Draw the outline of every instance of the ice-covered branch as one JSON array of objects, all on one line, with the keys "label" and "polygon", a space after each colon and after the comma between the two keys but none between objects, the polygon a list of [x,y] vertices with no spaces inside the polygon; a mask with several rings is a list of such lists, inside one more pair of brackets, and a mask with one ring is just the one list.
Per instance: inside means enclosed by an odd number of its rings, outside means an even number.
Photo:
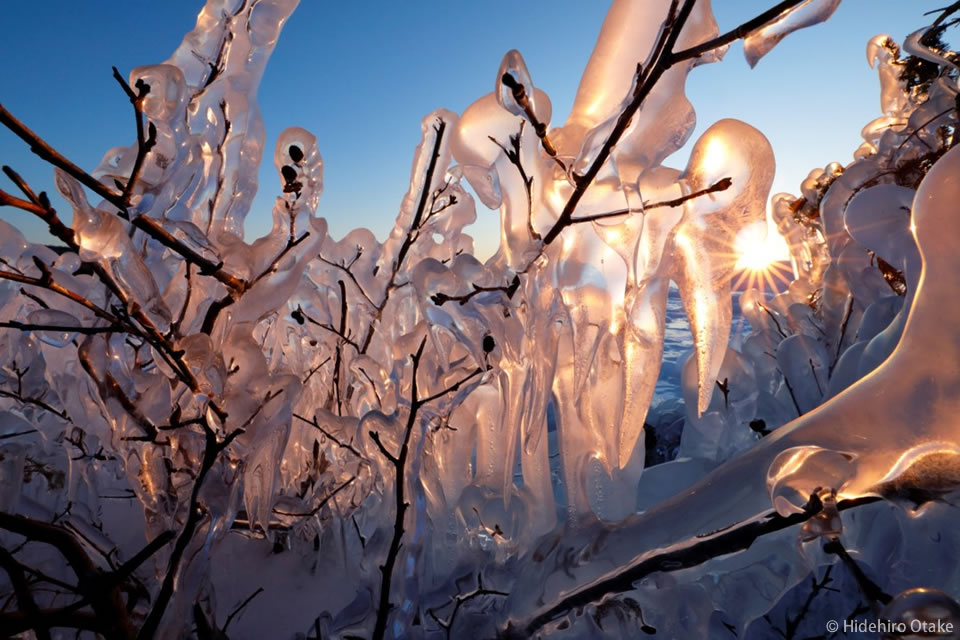
[{"label": "ice-covered branch", "polygon": [[[533,176],[529,176],[524,168],[521,158],[521,141],[526,120],[522,120],[518,133],[509,136],[509,148],[492,137],[488,138],[501,149],[510,162],[517,170],[523,183],[526,195],[527,205],[526,217],[528,230],[532,238],[538,241],[542,238],[533,225],[533,196],[532,192]],[[544,133],[544,148],[548,149],[548,143]],[[522,93],[524,91],[522,85],[516,85]],[[543,127],[542,123],[537,122],[538,130]],[[525,101],[525,108],[529,109],[529,101]],[[504,78],[513,78],[508,74],[504,74]],[[554,159],[556,154],[554,149],[553,154]],[[557,161],[563,167],[563,162]],[[549,150],[554,148],[550,145]]]},{"label": "ice-covered branch", "polygon": [[713,39],[690,48],[672,53],[669,58],[671,65],[686,60],[693,59],[726,46],[749,35],[754,31],[775,19],[791,9],[808,0],[782,0],[781,2],[731,30]]},{"label": "ice-covered branch", "polygon": [[236,616],[254,600],[258,595],[264,591],[264,587],[259,587],[232,611],[225,620],[222,631],[225,635],[229,627],[229,626]]},{"label": "ice-covered branch", "polygon": [[[65,558],[78,579],[77,585],[72,589],[81,599],[59,610],[38,611],[24,592],[24,599],[18,598],[22,611],[18,614],[0,614],[0,633],[14,635],[30,629],[41,631],[46,627],[64,627],[82,629],[95,629],[106,637],[127,640],[134,638],[134,629],[127,613],[127,606],[122,597],[121,587],[134,571],[173,539],[173,532],[165,532],[155,538],[129,560],[115,569],[104,571],[95,565],[74,533],[64,527],[14,514],[0,512],[0,529],[22,536],[29,541],[44,543],[53,547]],[[1,549],[0,560],[7,556],[3,564],[6,571],[22,572],[24,567]],[[95,618],[77,617],[72,614],[89,605],[95,614]]]},{"label": "ice-covered branch", "polygon": [[590,222],[617,217],[633,213],[641,213],[663,207],[678,207],[691,200],[704,196],[727,190],[732,186],[732,179],[728,177],[721,180],[708,187],[686,195],[670,200],[643,204],[642,210],[624,209],[572,218],[570,222],[571,225],[581,223]]},{"label": "ice-covered branch", "polygon": [[375,306],[375,313],[369,324],[366,334],[361,344],[360,353],[365,354],[368,350],[377,327],[381,320],[392,291],[401,286],[397,281],[407,255],[419,236],[424,217],[429,215],[428,203],[432,209],[431,188],[435,174],[445,168],[439,166],[440,153],[447,134],[447,122],[439,117],[433,127],[435,134],[435,139],[423,177],[416,209],[396,257],[391,266],[390,276],[383,291],[381,302]]},{"label": "ice-covered branch", "polygon": [[[38,640],[51,640],[49,621],[40,615],[39,609],[34,598],[23,568],[7,550],[0,547],[0,566],[7,574],[12,584],[17,601],[26,619],[34,622],[32,627]],[[0,631],[4,625],[0,621]],[[7,632],[13,631],[7,628]]]},{"label": "ice-covered branch", "polygon": [[558,165],[564,171],[568,170],[566,166],[557,156],[557,150],[551,141],[547,132],[547,124],[541,121],[537,115],[523,85],[519,82],[509,73],[504,73],[501,77],[501,81],[511,92],[515,101],[522,107],[526,119],[521,124],[527,120],[531,122],[544,150]]},{"label": "ice-covered branch", "polygon": [[392,537],[384,564],[380,566],[381,577],[375,625],[372,637],[375,640],[383,640],[391,610],[390,594],[394,568],[399,557],[405,530],[404,525],[405,513],[410,504],[406,501],[407,463],[410,450],[410,441],[416,422],[419,411],[423,406],[457,390],[472,379],[482,374],[484,370],[479,367],[469,374],[439,392],[423,398],[419,396],[417,376],[427,339],[425,336],[420,342],[417,351],[411,355],[411,376],[410,407],[403,433],[399,452],[395,454],[390,452],[383,443],[378,433],[373,431],[369,434],[385,457],[394,468],[394,491],[395,507]]},{"label": "ice-covered branch", "polygon": [[[460,610],[464,605],[472,600],[488,596],[496,596],[505,597],[510,595],[506,592],[494,589],[484,588],[482,574],[478,572],[477,577],[477,587],[468,593],[458,594],[453,597],[450,602],[445,605],[431,609],[427,612],[444,631],[447,639],[452,638],[452,631],[458,614]],[[448,607],[451,603],[454,606],[446,620],[437,615],[439,610]]]},{"label": "ice-covered branch", "polygon": [[[530,638],[542,627],[574,610],[600,602],[610,595],[632,591],[640,580],[653,573],[678,571],[700,565],[715,558],[749,549],[758,538],[804,523],[817,515],[823,506],[818,496],[814,494],[802,512],[783,516],[772,510],[750,521],[733,525],[725,529],[704,535],[695,540],[679,543],[668,549],[655,551],[645,554],[632,563],[599,580],[572,591],[544,610],[536,614],[528,621],[518,624],[512,624],[503,634],[503,638]],[[880,497],[866,497],[839,501],[836,506],[840,512],[879,501]]]},{"label": "ice-covered branch", "polygon": [[69,333],[76,333],[88,335],[123,332],[122,327],[112,326],[96,327],[49,324],[29,323],[25,323],[13,320],[8,321],[0,321],[0,328],[6,328],[24,331],[53,331]]},{"label": "ice-covered branch", "polygon": [[513,279],[509,285],[501,286],[484,286],[472,284],[473,291],[469,293],[461,295],[451,295],[440,292],[434,294],[430,297],[434,304],[440,306],[448,302],[457,302],[462,306],[479,294],[499,291],[505,294],[508,299],[513,298],[521,283],[519,275],[515,275]]},{"label": "ice-covered branch", "polygon": [[54,166],[59,168],[102,197],[117,208],[123,218],[158,242],[198,267],[202,275],[211,275],[234,291],[242,291],[247,287],[247,283],[233,275],[224,271],[222,263],[213,262],[173,236],[153,219],[140,214],[131,216],[123,194],[118,194],[106,187],[98,180],[68,160],[16,118],[0,104],[0,122],[28,144],[33,152]]},{"label": "ice-covered branch", "polygon": [[313,517],[318,513],[338,494],[355,481],[356,477],[352,477],[347,480],[338,486],[327,495],[313,508],[305,512],[288,512],[274,508],[274,513],[284,516],[293,517]]},{"label": "ice-covered branch", "polygon": [[166,611],[167,606],[174,592],[176,578],[185,553],[196,532],[197,528],[206,512],[200,505],[200,491],[207,477],[220,455],[243,430],[236,429],[221,440],[205,420],[202,424],[205,442],[202,457],[190,495],[186,521],[176,540],[168,562],[165,575],[153,605],[136,638],[145,640],[154,636]]},{"label": "ice-covered branch", "polygon": [[142,104],[144,99],[150,91],[150,86],[141,79],[136,82],[137,92],[133,91],[116,67],[113,67],[113,76],[127,95],[133,107],[135,118],[138,149],[133,168],[126,184],[122,186],[121,198],[125,206],[129,207],[134,188],[142,170],[144,161],[147,155],[156,144],[157,129],[153,123],[148,124],[148,136],[144,136]]},{"label": "ice-covered branch", "polygon": [[208,308],[201,327],[201,332],[209,335],[213,330],[220,313],[238,301],[251,287],[276,271],[278,266],[286,255],[310,236],[310,232],[308,230],[298,237],[290,236],[285,245],[264,270],[252,279],[249,283],[245,283],[242,289],[228,293],[221,298],[212,302]]}]

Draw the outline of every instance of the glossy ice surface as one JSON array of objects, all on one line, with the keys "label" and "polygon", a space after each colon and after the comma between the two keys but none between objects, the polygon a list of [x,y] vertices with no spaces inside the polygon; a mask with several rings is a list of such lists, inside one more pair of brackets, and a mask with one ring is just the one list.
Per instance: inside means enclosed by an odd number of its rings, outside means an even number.
[{"label": "glossy ice surface", "polygon": [[[671,23],[670,0],[614,0],[566,121],[554,127],[551,101],[516,49],[491,68],[491,90],[459,114],[441,109],[425,116],[396,223],[384,242],[364,228],[335,240],[315,210],[323,189],[322,141],[297,126],[285,130],[271,148],[280,180],[271,233],[249,243],[241,234],[267,144],[256,101],[259,78],[297,0],[208,0],[194,29],[166,63],[133,69],[129,84],[150,86],[141,108],[157,134],[131,198],[130,215],[147,217],[183,246],[241,282],[239,287],[204,272],[123,221],[109,202],[92,203],[76,179],[58,169],[55,184],[72,206],[77,253],[57,253],[3,224],[0,242],[5,268],[37,278],[42,262],[56,281],[116,314],[133,313],[176,345],[173,356],[103,329],[104,316],[39,287],[27,298],[11,285],[0,288],[1,314],[41,328],[0,333],[3,361],[31,365],[4,377],[24,398],[55,400],[59,413],[30,402],[3,401],[2,434],[37,429],[29,443],[0,444],[0,509],[46,518],[70,501],[95,524],[133,517],[131,539],[183,528],[194,485],[200,525],[187,545],[160,635],[177,638],[198,599],[220,620],[255,577],[274,586],[262,597],[285,616],[271,631],[369,635],[395,528],[397,490],[406,496],[387,635],[439,638],[446,629],[432,612],[479,583],[507,591],[484,609],[465,607],[455,627],[490,636],[508,626],[580,637],[618,637],[629,618],[554,606],[661,553],[691,545],[734,523],[801,512],[815,492],[826,507],[799,532],[793,531],[680,573],[659,572],[627,588],[652,625],[670,637],[713,637],[718,616],[745,631],[821,562],[810,542],[843,534],[868,564],[881,562],[866,533],[871,517],[908,537],[944,516],[935,506],[926,521],[875,509],[849,519],[836,511],[841,501],[876,494],[903,502],[913,489],[946,494],[958,482],[960,376],[953,283],[960,247],[954,204],[960,200],[960,150],[949,150],[957,87],[949,74],[910,92],[900,78],[900,48],[886,35],[871,40],[866,55],[880,73],[882,116],[866,126],[854,162],[811,171],[798,198],[780,193],[772,198],[773,215],[788,242],[796,278],[774,297],[750,288],[736,301],[752,332],[731,337],[737,238],[764,219],[775,167],[774,151],[763,133],[741,120],[722,119],[703,131],[682,170],[661,164],[689,139],[697,117],[683,90],[691,67],[721,60],[724,46],[667,68],[611,149],[608,143],[638,89],[637,62],[649,64]],[[663,360],[671,282],[675,285],[692,333],[691,356],[674,366],[684,407],[651,409]],[[829,18],[840,1],[806,0],[745,36],[751,66],[789,33]],[[469,186],[485,206],[500,209],[500,248],[486,263],[474,258],[467,228],[477,217]],[[695,47],[719,35],[709,0],[697,1],[674,48]],[[46,456],[66,469],[65,489],[57,494],[23,478],[26,457]],[[234,438],[199,486],[188,472],[206,451],[201,421]],[[139,148],[111,149],[93,175],[110,188],[129,179]],[[138,498],[125,515],[99,498],[119,486]],[[905,50],[946,67],[953,63],[915,36]],[[95,264],[117,281],[123,305],[81,263]],[[110,458],[64,457],[80,436],[86,451],[109,450]],[[144,425],[155,425],[168,438],[163,447],[144,440]],[[573,222],[546,242],[574,196]],[[196,385],[180,385],[171,358],[180,358]],[[957,576],[944,572],[923,583],[949,590]],[[905,569],[890,580],[901,589],[921,570]],[[285,556],[265,553],[263,537],[289,549]],[[252,621],[249,638],[267,632]]]}]

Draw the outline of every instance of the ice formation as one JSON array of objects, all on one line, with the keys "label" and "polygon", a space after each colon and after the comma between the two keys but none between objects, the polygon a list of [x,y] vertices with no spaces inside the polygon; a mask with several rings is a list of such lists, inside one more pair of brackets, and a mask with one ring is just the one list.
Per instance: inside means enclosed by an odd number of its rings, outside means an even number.
[{"label": "ice formation", "polygon": [[[225,634],[232,603],[267,585],[257,604],[283,616],[245,623],[234,637],[529,637],[629,637],[639,630],[671,637],[715,637],[723,627],[764,638],[764,614],[787,606],[803,580],[832,561],[818,542],[844,543],[874,571],[892,558],[868,534],[883,530],[899,565],[883,587],[906,593],[887,600],[893,616],[935,605],[960,616],[947,596],[910,588],[956,589],[956,569],[924,574],[915,560],[946,515],[936,501],[960,481],[952,301],[960,153],[953,146],[957,93],[953,54],[931,47],[923,32],[909,37],[904,50],[937,70],[924,82],[907,86],[899,48],[889,35],[871,40],[866,55],[880,75],[882,116],[866,126],[853,163],[812,171],[799,196],[774,195],[771,206],[798,275],[787,291],[771,297],[750,289],[738,301],[753,332],[730,347],[732,256],[740,233],[764,220],[774,169],[773,149],[760,131],[737,119],[714,122],[694,144],[684,170],[662,165],[692,134],[696,115],[683,90],[691,67],[720,59],[725,50],[709,1],[613,1],[565,124],[551,128],[552,104],[517,50],[506,52],[487,93],[458,115],[442,109],[426,115],[395,225],[384,242],[364,228],[333,239],[316,211],[323,187],[322,142],[300,127],[283,131],[273,148],[280,189],[269,234],[248,244],[241,235],[266,142],[256,88],[295,0],[209,0],[192,31],[167,63],[133,69],[126,87],[148,125],[134,145],[110,150],[90,176],[54,158],[56,186],[73,208],[72,229],[26,184],[19,206],[43,218],[62,247],[29,243],[13,226],[1,225],[0,505],[4,549],[42,521],[79,536],[87,553],[108,555],[100,571],[115,577],[123,560],[151,560],[154,586],[125,608],[98,598],[96,606],[116,615],[114,637],[179,637],[194,626]],[[648,467],[647,443],[663,435],[646,423],[662,359],[668,289],[677,285],[695,343],[682,375],[685,416],[677,459]],[[806,0],[767,17],[744,38],[751,65],[792,31],[826,20],[840,1]],[[468,186],[501,220],[499,251],[484,263],[475,258],[466,228],[477,216]],[[779,522],[802,524],[697,561],[697,549]],[[76,578],[45,549],[32,558],[59,582]],[[924,505],[921,518],[883,503],[858,506],[871,496]],[[23,630],[8,616],[0,630]]]}]

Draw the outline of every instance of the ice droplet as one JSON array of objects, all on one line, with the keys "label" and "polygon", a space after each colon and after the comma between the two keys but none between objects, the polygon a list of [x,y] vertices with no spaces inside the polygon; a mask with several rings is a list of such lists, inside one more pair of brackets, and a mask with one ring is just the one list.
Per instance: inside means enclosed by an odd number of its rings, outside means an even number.
[{"label": "ice droplet", "polygon": [[[49,329],[40,329],[35,332],[38,339],[45,343],[55,347],[63,347],[69,344],[77,334],[75,329],[81,326],[80,320],[68,313],[53,309],[39,309],[29,313],[26,320],[27,324],[39,325],[50,327]],[[55,327],[63,327],[64,329],[59,329]]]},{"label": "ice droplet", "polygon": [[904,640],[909,638],[946,637],[943,630],[947,629],[946,633],[951,633],[950,637],[956,637],[955,633],[960,629],[960,606],[954,598],[939,589],[918,587],[909,589],[898,594],[886,604],[879,615],[879,620],[890,622],[890,628],[907,629],[912,633],[902,635],[895,631],[884,635],[883,640]]}]

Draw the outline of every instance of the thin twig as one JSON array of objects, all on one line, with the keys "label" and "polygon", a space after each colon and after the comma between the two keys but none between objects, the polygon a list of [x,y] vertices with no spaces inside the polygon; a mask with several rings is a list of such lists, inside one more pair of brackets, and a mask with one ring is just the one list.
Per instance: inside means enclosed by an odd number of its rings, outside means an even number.
[{"label": "thin twig", "polygon": [[410,226],[402,243],[396,259],[392,266],[391,275],[384,289],[383,298],[380,304],[376,305],[374,316],[371,320],[365,337],[361,345],[360,354],[366,354],[370,346],[374,334],[393,290],[400,287],[397,283],[397,277],[400,272],[407,254],[418,236],[418,232],[423,217],[427,210],[427,203],[435,173],[438,169],[441,148],[448,123],[442,119],[438,119],[437,123],[434,127],[436,137],[428,165],[424,176],[417,208]]},{"label": "thin twig", "polygon": [[803,604],[795,616],[788,617],[786,621],[785,630],[782,634],[785,640],[795,640],[795,636],[800,624],[807,615],[814,600],[822,591],[837,591],[827,586],[832,582],[830,575],[834,565],[830,565],[826,569],[822,578],[818,581],[815,576],[811,576],[811,590]]},{"label": "thin twig", "polygon": [[369,434],[385,457],[394,467],[394,485],[395,513],[393,534],[385,562],[381,567],[381,581],[374,632],[372,636],[373,640],[383,640],[391,610],[390,595],[393,572],[399,556],[405,531],[404,522],[406,510],[409,506],[405,499],[406,483],[406,464],[409,453],[409,445],[419,410],[425,405],[445,395],[455,391],[471,379],[482,373],[482,368],[478,369],[443,390],[425,398],[420,398],[417,381],[417,376],[426,341],[425,336],[421,341],[417,350],[411,357],[412,362],[410,407],[399,453],[395,455],[390,452],[381,441],[378,433],[372,430]]},{"label": "thin twig", "polygon": [[[517,169],[525,188],[527,204],[527,213],[526,218],[528,231],[533,239],[540,241],[542,236],[535,230],[533,223],[533,203],[532,198],[533,176],[528,176],[523,166],[521,156],[521,140],[526,121],[521,121],[519,132],[508,137],[512,148],[508,148],[491,136],[487,137],[502,150],[508,159]],[[504,78],[512,77],[504,73]],[[524,91],[521,85],[519,90]],[[562,167],[562,162],[558,161]]]},{"label": "thin twig", "polygon": [[839,361],[842,349],[843,341],[844,340],[854,304],[854,299],[853,295],[849,295],[846,301],[843,319],[841,325],[841,331],[833,361],[829,372],[832,376],[833,369]]},{"label": "thin twig", "polygon": [[788,337],[782,328],[776,316],[772,310],[768,307],[762,303],[758,303],[758,305],[771,319],[775,325],[778,332],[783,339]]},{"label": "thin twig", "polygon": [[[81,601],[66,608],[64,612],[72,612],[79,606],[89,605],[93,610],[98,629],[106,638],[131,638],[133,631],[118,586],[101,580],[104,575],[94,564],[76,537],[63,527],[14,514],[0,512],[0,528],[56,548],[66,560],[79,580],[78,589],[85,595]],[[28,616],[23,616],[19,624],[29,624],[24,629],[33,628]],[[51,621],[50,626],[71,626],[78,628],[73,624],[56,624]],[[0,618],[0,630],[5,630],[5,622]]]},{"label": "thin twig", "polygon": [[866,597],[883,605],[888,604],[893,598],[888,594],[864,573],[857,562],[852,558],[838,538],[833,538],[824,544],[824,551],[837,555],[854,576],[858,585]]},{"label": "thin twig", "polygon": [[49,621],[39,615],[39,610],[28,581],[21,566],[7,550],[0,546],[0,566],[7,574],[13,587],[19,607],[29,618],[33,618],[36,622],[33,630],[38,640],[51,640]]},{"label": "thin twig", "polygon": [[280,262],[287,253],[306,239],[311,233],[306,232],[297,238],[289,238],[285,246],[264,270],[248,283],[244,283],[242,287],[213,302],[208,308],[200,331],[209,335],[212,331],[219,315],[222,311],[235,303],[248,290],[255,284],[259,282],[265,277],[275,272]]},{"label": "thin twig", "polygon": [[690,48],[671,54],[670,59],[670,65],[697,57],[725,46],[745,37],[754,31],[775,19],[788,10],[807,0],[784,0],[750,20],[727,32],[713,39]]},{"label": "thin twig", "polygon": [[543,149],[558,165],[565,173],[567,168],[563,162],[558,158],[556,149],[549,138],[547,131],[547,125],[538,118],[523,85],[518,82],[510,73],[504,73],[501,78],[501,82],[510,89],[514,98],[523,109],[527,119],[533,124],[537,137],[540,139]]},{"label": "thin twig", "polygon": [[[154,637],[171,598],[184,554],[206,512],[200,501],[200,492],[206,477],[223,451],[243,432],[243,428],[236,429],[221,440],[205,419],[203,425],[205,442],[202,459],[191,492],[186,521],[177,539],[168,561],[168,566],[157,597],[137,637],[142,640],[147,640]],[[270,395],[258,408],[254,415],[269,401]]]},{"label": "thin twig", "polygon": [[72,422],[68,414],[64,411],[56,408],[40,398],[24,397],[18,393],[0,389],[0,397],[5,397],[13,399],[23,404],[30,404],[41,408],[55,415],[68,422]]},{"label": "thin twig", "polygon": [[8,321],[0,321],[0,328],[16,329],[22,331],[54,331],[68,333],[76,333],[89,335],[124,332],[123,327],[113,326],[92,327],[84,326],[70,326],[30,323],[24,323],[13,320]]},{"label": "thin twig", "polygon": [[446,294],[442,292],[437,292],[430,297],[433,303],[440,306],[448,302],[457,302],[461,305],[464,305],[474,297],[482,293],[501,292],[505,294],[508,299],[512,299],[521,283],[519,275],[515,275],[513,280],[510,285],[502,286],[493,286],[489,287],[472,284],[473,289],[470,293],[457,296]]},{"label": "thin twig", "polygon": [[572,218],[570,222],[571,225],[616,217],[636,212],[645,212],[653,209],[665,207],[678,207],[690,200],[729,189],[732,185],[732,178],[727,177],[720,180],[708,187],[671,200],[652,203],[648,204],[644,203],[642,210],[632,209],[625,209]]},{"label": "thin twig", "polygon": [[113,71],[113,76],[127,95],[133,107],[135,117],[138,147],[137,154],[131,174],[123,190],[121,195],[125,208],[129,207],[134,188],[140,176],[146,156],[156,144],[157,131],[153,123],[149,123],[147,137],[144,136],[142,104],[144,99],[150,90],[150,86],[141,79],[136,82],[137,90],[136,94],[114,66]]},{"label": "thin twig", "polygon": [[240,613],[255,598],[264,591],[264,587],[259,587],[229,614],[223,626],[222,631],[225,635],[228,629],[228,628],[234,617]]},{"label": "thin twig", "polygon": [[40,137],[16,118],[0,104],[0,122],[28,144],[34,153],[51,164],[61,169],[113,205],[119,210],[123,218],[129,220],[131,224],[176,253],[186,260],[196,265],[204,275],[211,275],[234,291],[243,291],[247,285],[244,281],[222,270],[223,264],[212,262],[172,236],[153,219],[142,215],[130,216],[123,194],[115,193],[89,174],[78,167],[55,150]]},{"label": "thin twig", "polygon": [[[478,573],[477,578],[477,587],[471,592],[454,596],[450,602],[427,612],[444,631],[448,640],[452,638],[451,634],[453,630],[456,617],[462,606],[471,600],[484,596],[493,596],[508,597],[509,593],[497,590],[484,588],[483,584],[482,575]],[[450,605],[453,604],[453,608],[448,618],[444,620],[437,615],[436,611]]]},{"label": "thin twig", "polygon": [[351,477],[335,488],[331,493],[326,496],[311,510],[306,512],[287,512],[274,509],[274,513],[284,516],[293,517],[313,517],[339,493],[352,483],[357,478]]},{"label": "thin twig", "polygon": [[308,420],[304,417],[296,413],[293,413],[293,417],[313,427],[339,447],[347,450],[354,454],[357,457],[362,459],[363,455],[352,444],[344,442],[322,427],[319,423],[316,416],[311,420]]},{"label": "thin twig", "polygon": [[319,261],[330,266],[340,269],[344,271],[364,298],[371,307],[375,308],[378,306],[369,296],[360,284],[352,270],[352,266],[361,255],[361,251],[358,250],[357,256],[353,260],[350,265],[335,263],[325,258],[321,255],[316,256]]}]

